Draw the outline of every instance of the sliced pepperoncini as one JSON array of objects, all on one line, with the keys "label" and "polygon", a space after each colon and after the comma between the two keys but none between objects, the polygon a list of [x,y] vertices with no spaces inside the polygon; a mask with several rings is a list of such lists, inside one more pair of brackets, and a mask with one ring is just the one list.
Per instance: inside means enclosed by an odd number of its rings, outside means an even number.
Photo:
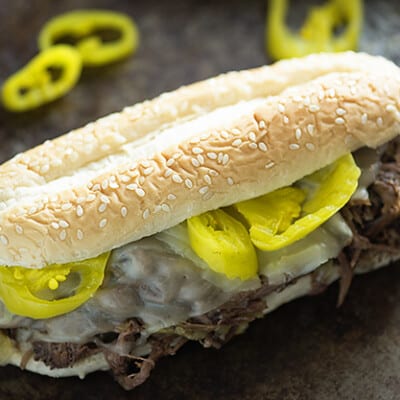
[{"label": "sliced pepperoncini", "polygon": [[198,256],[206,262],[211,269],[219,273],[225,274],[230,279],[238,278],[245,280],[253,277],[257,274],[258,264],[256,254],[248,233],[245,227],[238,221],[222,210],[215,210],[191,218],[187,220],[188,230],[190,242],[193,249]]},{"label": "sliced pepperoncini", "polygon": [[304,237],[326,221],[345,205],[356,189],[360,172],[351,155],[351,154],[342,157],[334,163],[296,182],[295,186],[283,188],[254,199],[235,204],[234,208],[246,219],[250,227],[250,236],[253,243],[257,248],[266,251],[273,251],[284,247]]},{"label": "sliced pepperoncini", "polygon": [[[269,54],[275,59],[298,57],[317,52],[337,52],[356,49],[362,25],[363,5],[362,0],[330,0],[321,6],[316,6],[312,8],[303,26],[298,34],[293,33],[285,24],[285,20],[288,7],[288,0],[269,0],[266,33],[266,41]],[[345,27],[342,33],[335,37],[334,31],[342,26],[343,24]]]},{"label": "sliced pepperoncini", "polygon": [[5,82],[2,88],[2,100],[5,107],[11,111],[20,112],[32,109],[54,100],[62,96],[72,88],[78,80],[81,72],[81,59],[79,54],[74,48],[64,45],[58,45],[40,53],[35,57],[23,68],[8,78]]},{"label": "sliced pepperoncini", "polygon": [[58,43],[65,43],[74,45],[81,55],[83,64],[90,66],[98,66],[113,62],[127,56],[136,50],[138,43],[138,32],[135,24],[129,17],[123,14],[114,12],[99,10],[79,10],[63,14],[52,19],[44,26],[39,35],[38,43],[41,50],[46,49]]},{"label": "sliced pepperoncini", "polygon": [[9,311],[17,315],[38,319],[46,319],[67,313],[77,308],[88,300],[93,295],[103,282],[106,264],[110,253],[108,252],[97,257],[82,261],[65,264],[53,264],[39,270],[30,269],[19,267],[10,267],[0,266],[0,295],[1,299]]}]

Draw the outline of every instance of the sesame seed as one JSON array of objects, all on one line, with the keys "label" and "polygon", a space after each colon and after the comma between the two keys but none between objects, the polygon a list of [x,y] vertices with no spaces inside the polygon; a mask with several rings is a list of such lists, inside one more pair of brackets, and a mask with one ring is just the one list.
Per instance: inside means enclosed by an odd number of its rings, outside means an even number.
[{"label": "sesame seed", "polygon": [[208,172],[211,176],[215,177],[218,176],[218,172],[215,170],[211,169],[210,168]]},{"label": "sesame seed", "polygon": [[286,112],[285,111],[285,106],[283,104],[279,103],[278,104],[278,111],[282,113]]},{"label": "sesame seed", "polygon": [[336,114],[340,116],[342,116],[346,114],[346,110],[343,110],[345,109],[339,107],[339,108],[336,109]]},{"label": "sesame seed", "polygon": [[315,150],[315,145],[312,143],[306,143],[306,145],[305,145],[308,150],[313,151]]},{"label": "sesame seed", "polygon": [[82,230],[78,229],[77,232],[77,238],[78,240],[82,240],[83,238],[83,234]]},{"label": "sesame seed", "polygon": [[264,120],[260,120],[258,124],[259,125],[259,129],[263,130],[264,129],[266,128],[266,124]]},{"label": "sesame seed", "polygon": [[101,203],[99,207],[98,206],[98,210],[101,214],[102,213],[106,210],[107,206],[107,204],[105,203]]},{"label": "sesame seed", "polygon": [[339,125],[343,125],[345,122],[345,121],[342,117],[338,117],[335,119],[335,123]]},{"label": "sesame seed", "polygon": [[249,142],[249,147],[252,149],[257,149],[258,147],[257,143],[253,142],[251,142],[250,144]]},{"label": "sesame seed", "polygon": [[126,183],[130,180],[130,177],[126,175],[121,175],[120,178],[121,182]]},{"label": "sesame seed", "polygon": [[101,186],[102,189],[105,190],[108,188],[109,183],[107,179],[106,179],[102,181]]},{"label": "sesame seed", "polygon": [[81,205],[78,205],[76,209],[76,214],[79,218],[80,217],[83,215],[83,209]]},{"label": "sesame seed", "polygon": [[59,224],[56,222],[52,222],[51,224],[52,228],[57,229],[55,230],[59,229]]},{"label": "sesame seed", "polygon": [[328,91],[328,95],[332,98],[335,97],[336,93],[334,88],[330,88]]},{"label": "sesame seed", "polygon": [[137,184],[133,183],[134,184],[130,184],[126,186],[126,189],[129,190],[133,191],[137,189]]},{"label": "sesame seed", "polygon": [[88,190],[89,189],[92,189],[93,185],[92,181],[91,183],[90,181],[87,185]]},{"label": "sesame seed", "polygon": [[204,186],[200,188],[199,191],[200,194],[203,195],[208,192],[209,188],[208,186]]},{"label": "sesame seed", "polygon": [[284,124],[288,124],[289,122],[289,118],[285,115],[284,117],[283,115],[283,120]]},{"label": "sesame seed", "polygon": [[190,140],[190,143],[193,144],[198,144],[200,142],[200,138],[194,138]]},{"label": "sesame seed", "polygon": [[364,126],[367,122],[368,120],[368,116],[365,112],[361,117],[361,122]]},{"label": "sesame seed", "polygon": [[322,100],[324,99],[325,94],[323,90],[320,90],[318,96],[319,99]]},{"label": "sesame seed", "polygon": [[207,155],[208,158],[213,160],[217,159],[217,154],[213,152],[208,152]]},{"label": "sesame seed", "polygon": [[7,237],[4,235],[0,235],[0,240],[3,245],[8,245],[9,242]]},{"label": "sesame seed", "polygon": [[309,106],[309,111],[312,112],[316,112],[320,110],[320,107],[317,105],[313,104]]},{"label": "sesame seed", "polygon": [[383,125],[383,121],[382,117],[378,117],[376,123],[377,121],[377,125],[381,127]]},{"label": "sesame seed", "polygon": [[229,156],[228,154],[224,154],[223,156],[222,163],[224,165],[226,165],[229,161]]},{"label": "sesame seed", "polygon": [[153,213],[157,213],[161,211],[161,205],[156,205],[154,208]]},{"label": "sesame seed", "polygon": [[299,95],[295,95],[293,98],[294,101],[296,102],[300,102],[302,101],[302,97]]},{"label": "sesame seed", "polygon": [[170,212],[171,210],[168,204],[164,203],[162,204],[161,205],[161,209],[165,212]]},{"label": "sesame seed", "polygon": [[296,128],[295,132],[295,136],[297,140],[300,140],[302,135],[301,129],[300,128]]},{"label": "sesame seed", "polygon": [[241,131],[239,129],[235,128],[234,127],[231,131],[232,133],[236,135],[240,135],[241,133]]},{"label": "sesame seed", "polygon": [[99,191],[100,189],[100,184],[96,183],[98,184],[93,185],[92,190],[95,191]]},{"label": "sesame seed", "polygon": [[200,154],[198,154],[197,157],[197,159],[201,165],[204,164],[204,157]]},{"label": "sesame seed", "polygon": [[199,147],[193,147],[192,150],[193,154],[198,154],[203,153],[203,149],[202,149]]},{"label": "sesame seed", "polygon": [[234,147],[238,147],[242,144],[242,140],[240,139],[236,139],[232,142],[232,146]]},{"label": "sesame seed", "polygon": [[64,211],[66,211],[72,208],[72,204],[70,203],[64,203],[63,205],[62,203],[61,209]]},{"label": "sesame seed", "polygon": [[127,215],[128,210],[127,209],[124,205],[122,208],[121,206],[120,212],[122,217],[125,218]]},{"label": "sesame seed", "polygon": [[249,140],[254,141],[252,142],[256,141],[256,134],[254,132],[250,132],[248,136],[249,138]]},{"label": "sesame seed", "polygon": [[171,201],[176,199],[176,196],[175,195],[171,193],[172,194],[168,194],[167,199]]},{"label": "sesame seed", "polygon": [[172,176],[172,170],[166,170],[164,174],[164,178],[165,176],[166,178],[170,176],[171,174]]},{"label": "sesame seed", "polygon": [[397,111],[396,107],[394,105],[390,104],[386,106],[386,110],[389,112],[393,112]]},{"label": "sesame seed", "polygon": [[212,181],[210,176],[206,174],[203,178],[206,183],[210,185],[212,182]]},{"label": "sesame seed", "polygon": [[35,207],[31,207],[28,212],[29,215],[30,213],[30,215],[35,213],[36,211],[37,213],[37,208]]},{"label": "sesame seed", "polygon": [[143,174],[147,176],[148,175],[150,175],[154,170],[154,168],[152,167],[147,167],[149,168],[145,168],[143,171]]},{"label": "sesame seed", "polygon": [[192,157],[191,162],[194,167],[198,167],[200,166],[200,162],[196,159],[198,158],[193,158]]},{"label": "sesame seed", "polygon": [[234,182],[232,178],[230,177],[228,177],[227,180],[228,185],[233,185]]},{"label": "sesame seed", "polygon": [[173,158],[171,158],[167,160],[166,165],[169,167],[173,165],[175,161]]},{"label": "sesame seed", "polygon": [[313,124],[308,124],[307,127],[307,131],[311,137],[312,135],[313,137],[315,127],[314,126]]},{"label": "sesame seed", "polygon": [[145,168],[149,167],[150,166],[150,162],[147,160],[142,160],[140,163],[141,166]]},{"label": "sesame seed", "polygon": [[105,195],[101,194],[100,196],[100,200],[102,203],[106,203],[108,204],[110,203],[110,199]]},{"label": "sesame seed", "polygon": [[67,234],[66,230],[62,230],[59,235],[60,240],[64,241],[66,238]]},{"label": "sesame seed", "polygon": [[105,218],[101,220],[99,224],[100,229],[101,228],[104,228],[105,227],[107,223],[107,219]]},{"label": "sesame seed", "polygon": [[193,185],[192,181],[188,178],[184,181],[186,187],[190,189],[194,186]]},{"label": "sesame seed", "polygon": [[143,219],[147,219],[149,217],[150,213],[149,209],[146,209],[144,210],[142,215]]},{"label": "sesame seed", "polygon": [[289,145],[289,149],[292,150],[298,150],[300,147],[298,144],[294,143],[290,144]]},{"label": "sesame seed", "polygon": [[174,153],[172,157],[176,160],[177,159],[179,159],[182,155],[184,153],[178,152],[176,153]]},{"label": "sesame seed", "polygon": [[93,194],[89,194],[86,198],[87,203],[88,202],[91,202],[95,200],[96,198],[97,197]]},{"label": "sesame seed", "polygon": [[222,163],[223,157],[223,153],[221,152],[219,153],[218,154],[218,163]]},{"label": "sesame seed", "polygon": [[140,197],[144,197],[145,195],[145,191],[143,189],[139,188],[138,187],[135,191],[138,196]]},{"label": "sesame seed", "polygon": [[213,197],[213,193],[209,191],[210,192],[205,193],[202,197],[202,200],[206,201],[212,198]]},{"label": "sesame seed", "polygon": [[267,147],[265,143],[264,142],[260,142],[258,145],[259,149],[264,152],[268,151],[267,150]]},{"label": "sesame seed", "polygon": [[142,185],[144,184],[145,180],[146,179],[142,176],[141,175],[138,179],[139,184]]},{"label": "sesame seed", "polygon": [[221,131],[221,136],[225,139],[227,139],[231,136],[227,133],[229,132],[223,131]]},{"label": "sesame seed", "polygon": [[267,169],[272,168],[275,164],[275,163],[271,161],[272,162],[270,162],[266,164],[265,165],[266,170]]},{"label": "sesame seed", "polygon": [[183,181],[183,179],[177,174],[173,174],[172,176],[172,180],[177,183],[182,183]]},{"label": "sesame seed", "polygon": [[59,223],[59,225],[61,228],[65,228],[69,227],[69,226],[68,222],[64,220],[60,220]]},{"label": "sesame seed", "polygon": [[46,164],[42,166],[40,170],[42,174],[43,173],[47,173],[48,172],[50,168],[49,164]]},{"label": "sesame seed", "polygon": [[119,185],[115,182],[110,182],[109,187],[113,189],[115,189],[119,188]]},{"label": "sesame seed", "polygon": [[23,234],[24,230],[23,229],[20,225],[16,225],[16,226],[15,228],[17,233],[19,234]]}]

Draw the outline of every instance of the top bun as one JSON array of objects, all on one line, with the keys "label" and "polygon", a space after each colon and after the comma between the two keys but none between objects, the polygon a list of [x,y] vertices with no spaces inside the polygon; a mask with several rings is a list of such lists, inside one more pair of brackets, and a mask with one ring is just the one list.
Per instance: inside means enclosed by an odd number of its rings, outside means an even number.
[{"label": "top bun", "polygon": [[363,146],[376,147],[390,140],[400,132],[400,69],[384,58],[348,52],[339,54],[323,54],[282,61],[273,65],[247,71],[230,73],[182,88],[108,116],[16,156],[0,167],[0,264],[39,268],[51,263],[65,263],[91,257],[175,225],[194,215],[256,196],[290,184],[306,175]]}]

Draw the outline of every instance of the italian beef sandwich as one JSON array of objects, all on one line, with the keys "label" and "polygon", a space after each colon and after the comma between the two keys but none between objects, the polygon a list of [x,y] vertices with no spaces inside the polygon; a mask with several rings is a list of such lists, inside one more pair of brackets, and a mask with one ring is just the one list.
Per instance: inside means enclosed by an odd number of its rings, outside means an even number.
[{"label": "italian beef sandwich", "polygon": [[354,275],[382,267],[400,258],[400,68],[384,58],[350,52],[346,53],[313,55],[251,70],[230,73],[187,86],[110,115],[11,158],[0,167],[0,362],[55,377],[83,376],[95,370],[109,370],[124,389],[131,389],[145,381],[159,357],[173,354],[191,339],[206,347],[218,347],[245,330],[249,323],[296,297],[318,293],[339,279],[338,305],[343,302]]}]

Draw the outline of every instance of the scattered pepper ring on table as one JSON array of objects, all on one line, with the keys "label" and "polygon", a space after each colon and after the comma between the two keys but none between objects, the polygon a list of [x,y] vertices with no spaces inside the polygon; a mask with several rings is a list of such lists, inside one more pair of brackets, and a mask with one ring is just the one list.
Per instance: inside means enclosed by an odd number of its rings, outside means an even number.
[{"label": "scattered pepper ring on table", "polygon": [[132,19],[125,15],[120,13],[101,10],[77,10],[56,17],[47,22],[40,32],[38,41],[39,47],[42,51],[58,43],[66,43],[74,46],[81,54],[83,65],[88,66],[98,66],[110,63],[125,57],[136,50],[138,43],[138,31]]},{"label": "scattered pepper ring on table", "polygon": [[[312,8],[304,24],[300,30],[299,34],[295,34],[286,26],[285,22],[288,6],[288,0],[269,0],[267,20],[266,35],[267,50],[274,59],[278,59],[298,57],[317,52],[337,52],[356,49],[362,25],[363,5],[362,0],[330,0],[321,6],[316,6]],[[343,24],[345,30],[340,34],[335,36],[335,29],[341,28]]]},{"label": "scattered pepper ring on table", "polygon": [[8,110],[18,112],[26,111],[35,108],[52,101],[62,96],[72,88],[78,80],[81,72],[82,66],[80,54],[73,47],[64,45],[56,45],[40,53],[35,57],[24,67],[8,78],[3,85],[2,90],[2,100],[4,105]]}]

